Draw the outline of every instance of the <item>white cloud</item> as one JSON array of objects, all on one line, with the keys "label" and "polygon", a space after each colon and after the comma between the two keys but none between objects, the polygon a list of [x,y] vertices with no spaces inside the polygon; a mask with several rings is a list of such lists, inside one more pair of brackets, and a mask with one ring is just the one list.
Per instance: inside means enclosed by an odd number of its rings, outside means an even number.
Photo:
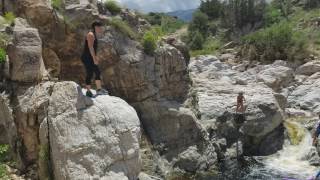
[{"label": "white cloud", "polygon": [[184,10],[196,8],[200,5],[200,0],[116,0],[118,1],[126,7],[130,8],[131,9],[135,9],[144,12],[167,12],[179,10]]}]

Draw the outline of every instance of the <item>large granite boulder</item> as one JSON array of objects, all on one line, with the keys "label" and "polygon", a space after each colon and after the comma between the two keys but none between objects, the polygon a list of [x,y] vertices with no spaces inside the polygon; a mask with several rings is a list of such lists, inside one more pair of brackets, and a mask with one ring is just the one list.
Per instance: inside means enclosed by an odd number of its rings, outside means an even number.
[{"label": "large granite boulder", "polygon": [[[267,153],[258,150],[264,148],[261,146],[268,146],[263,142],[268,136],[268,135],[281,125],[284,119],[283,112],[279,105],[272,89],[267,86],[263,83],[260,83],[253,79],[247,80],[248,83],[242,85],[237,83],[237,79],[245,74],[232,69],[230,65],[220,62],[216,57],[210,56],[203,56],[192,60],[189,66],[194,87],[194,94],[196,94],[197,100],[197,105],[195,106],[201,117],[201,123],[207,126],[214,124],[216,125],[217,136],[219,136],[227,139],[227,144],[231,145],[239,139],[241,135],[237,133],[237,125],[233,122],[236,105],[236,98],[239,92],[243,90],[246,100],[246,121],[241,127],[241,131],[245,137],[250,137],[250,139],[254,139],[254,141],[250,141],[250,145],[254,149],[246,149],[247,145],[249,145],[249,141],[244,141],[244,153],[257,155],[262,154],[269,154],[273,153],[281,147],[278,146]],[[278,140],[282,142],[281,137]],[[275,138],[274,142],[278,141]]]},{"label": "large granite boulder", "polygon": [[279,90],[284,87],[288,86],[294,79],[294,72],[291,68],[283,66],[273,66],[261,71],[258,75],[258,81],[264,82],[266,85],[275,90]]},{"label": "large granite boulder", "polygon": [[87,179],[106,179],[111,178],[109,172],[122,173],[130,179],[136,179],[140,171],[139,157],[140,122],[135,110],[124,101],[119,98],[108,96],[99,96],[94,99],[92,106],[86,107],[83,100],[84,97],[76,84],[71,82],[65,83],[57,83],[54,85],[53,92],[50,98],[50,104],[48,110],[49,136],[54,173],[55,179],[76,179],[80,177]]},{"label": "large granite boulder", "polygon": [[137,105],[138,112],[144,112],[141,115],[142,122],[145,129],[156,149],[159,151],[161,155],[165,155],[170,160],[185,150],[190,146],[196,145],[200,145],[204,142],[201,125],[197,122],[195,117],[193,113],[190,109],[184,107],[180,104],[174,101],[146,101]]},{"label": "large granite boulder", "polygon": [[[0,112],[1,118],[0,125],[5,126],[13,150],[16,155],[19,167],[23,170],[38,163],[38,175],[40,179],[44,179],[50,176],[49,169],[53,169],[53,176],[57,179],[77,179],[82,176],[85,179],[136,179],[140,171],[139,138],[140,140],[140,122],[135,110],[124,101],[118,98],[105,95],[97,97],[93,100],[84,96],[79,86],[73,82],[61,82],[57,83],[47,82],[34,86],[18,86],[10,99],[3,95],[0,98]],[[13,112],[11,106],[15,107]]]},{"label": "large granite boulder", "polygon": [[15,21],[15,26],[13,30],[13,39],[12,44],[9,45],[8,49],[8,53],[10,61],[11,68],[10,69],[10,79],[14,81],[25,82],[37,82],[41,81],[43,77],[46,73],[42,57],[42,43],[37,29],[33,28],[23,19],[17,18]]},{"label": "large granite boulder", "polygon": [[301,75],[305,75],[309,76],[320,71],[320,61],[312,61],[310,62],[309,62],[297,68],[296,73]]},{"label": "large granite boulder", "polygon": [[192,146],[185,150],[184,152],[180,153],[178,157],[177,162],[175,162],[175,166],[184,170],[188,172],[195,173],[200,170],[206,170],[207,168],[207,161],[208,163],[207,157],[201,155],[198,151],[197,147]]},{"label": "large granite boulder", "polygon": [[305,110],[313,111],[315,113],[320,113],[320,101],[319,97],[320,89],[320,73],[317,73],[307,78],[301,85],[297,87],[289,94],[288,101],[291,107],[294,107],[299,108]]},{"label": "large granite boulder", "polygon": [[16,127],[14,122],[14,118],[12,113],[12,109],[9,104],[10,104],[10,101],[8,95],[2,94],[0,94],[0,126],[3,131],[1,133],[3,140],[4,143],[11,143],[9,144],[13,147],[15,147],[16,144],[15,144],[17,137],[17,132]]}]

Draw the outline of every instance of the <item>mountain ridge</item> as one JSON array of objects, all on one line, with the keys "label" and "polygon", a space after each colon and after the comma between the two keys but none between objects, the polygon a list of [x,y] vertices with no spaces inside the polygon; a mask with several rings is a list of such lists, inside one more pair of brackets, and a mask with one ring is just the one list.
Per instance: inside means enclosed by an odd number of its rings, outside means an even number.
[{"label": "mountain ridge", "polygon": [[186,22],[190,22],[192,18],[193,13],[198,9],[190,9],[186,10],[179,10],[165,13],[168,15],[177,17],[177,18],[182,20]]}]

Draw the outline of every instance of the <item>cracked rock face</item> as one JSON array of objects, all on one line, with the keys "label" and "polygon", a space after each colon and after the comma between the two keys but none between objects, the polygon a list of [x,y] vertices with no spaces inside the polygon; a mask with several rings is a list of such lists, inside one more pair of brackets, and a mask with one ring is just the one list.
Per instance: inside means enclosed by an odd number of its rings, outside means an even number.
[{"label": "cracked rock face", "polygon": [[288,101],[290,105],[291,106],[298,109],[307,110],[316,113],[320,113],[320,108],[319,97],[320,89],[319,87],[320,83],[319,76],[320,78],[320,73],[316,73],[306,79],[301,85],[297,87],[290,93],[288,97]]},{"label": "cracked rock face", "polygon": [[13,30],[13,40],[12,44],[8,48],[8,54],[10,61],[11,66],[10,73],[10,79],[15,81],[24,82],[39,82],[43,77],[46,73],[42,57],[42,43],[37,29],[30,27],[26,20],[19,18],[15,19],[15,26]]},{"label": "cracked rock face", "polygon": [[[46,178],[45,167],[49,160],[53,170],[53,175],[55,179],[79,179],[80,176],[86,179],[136,179],[140,172],[139,140],[140,138],[140,123],[136,111],[124,101],[119,98],[105,95],[99,96],[92,100],[83,95],[79,86],[73,82],[58,82],[60,83],[47,82],[35,86],[27,87],[23,87],[19,86],[18,90],[10,100],[4,94],[0,98],[0,111],[1,119],[0,124],[5,126],[8,130],[8,134],[12,146],[17,154],[18,160],[22,168],[26,168],[30,165],[37,162],[40,166],[38,170],[40,179]],[[11,103],[14,107],[12,111]]]},{"label": "cracked rock face", "polygon": [[59,83],[55,84],[50,101],[48,117],[49,123],[49,136],[52,153],[51,155],[54,168],[54,174],[56,179],[76,179],[79,177],[86,179],[108,179],[108,172],[122,173],[130,179],[136,179],[140,171],[139,157],[140,124],[136,111],[124,101],[119,98],[107,96],[98,96],[93,101],[93,105],[85,108],[77,109],[77,105],[79,102],[79,92],[75,83]]}]

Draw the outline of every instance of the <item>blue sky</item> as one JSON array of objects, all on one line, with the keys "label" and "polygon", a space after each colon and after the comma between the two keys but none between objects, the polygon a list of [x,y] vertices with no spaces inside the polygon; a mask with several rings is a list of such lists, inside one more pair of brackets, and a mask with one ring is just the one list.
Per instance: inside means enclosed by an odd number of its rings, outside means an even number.
[{"label": "blue sky", "polygon": [[144,12],[151,12],[149,11],[156,12],[167,12],[179,10],[183,10],[192,9],[198,7],[200,0],[116,0],[125,6],[131,9],[135,9]]}]

